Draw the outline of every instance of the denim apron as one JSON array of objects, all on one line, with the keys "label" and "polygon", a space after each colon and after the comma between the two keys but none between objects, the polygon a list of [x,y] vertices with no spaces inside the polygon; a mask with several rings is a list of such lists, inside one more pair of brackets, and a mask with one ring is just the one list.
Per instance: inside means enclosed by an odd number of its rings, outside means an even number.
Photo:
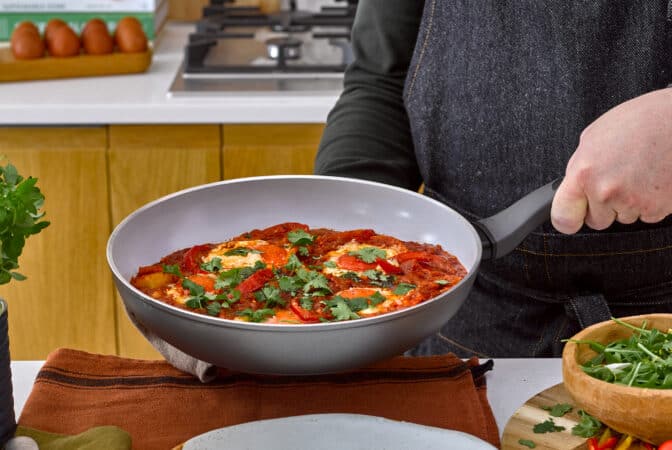
[{"label": "denim apron", "polygon": [[[492,215],[529,192],[564,174],[566,164],[576,147],[582,130],[604,112],[624,101],[672,83],[672,53],[670,7],[667,0],[426,0],[414,55],[408,73],[404,93],[418,162],[428,195],[445,203],[472,221]],[[408,352],[414,355],[453,352],[461,356],[502,357],[541,357],[560,356],[564,340],[586,326],[611,317],[654,312],[672,312],[672,218],[657,224],[614,225],[601,233],[585,228],[573,236],[558,234],[549,223],[535,231],[510,254],[497,260],[483,262],[473,289],[461,310],[436,334]]]}]

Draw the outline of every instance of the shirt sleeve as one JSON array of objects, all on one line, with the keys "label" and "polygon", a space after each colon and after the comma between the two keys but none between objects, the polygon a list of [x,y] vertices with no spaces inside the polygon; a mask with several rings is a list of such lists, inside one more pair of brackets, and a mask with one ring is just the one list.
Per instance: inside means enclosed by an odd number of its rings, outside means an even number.
[{"label": "shirt sleeve", "polygon": [[316,158],[314,169],[315,174],[351,177],[371,180],[417,190],[422,182],[414,153],[409,121],[403,102],[403,90],[406,76],[415,45],[424,4],[423,0],[360,0],[352,30],[352,42],[355,61],[345,70],[344,89],[333,109],[329,113]]}]

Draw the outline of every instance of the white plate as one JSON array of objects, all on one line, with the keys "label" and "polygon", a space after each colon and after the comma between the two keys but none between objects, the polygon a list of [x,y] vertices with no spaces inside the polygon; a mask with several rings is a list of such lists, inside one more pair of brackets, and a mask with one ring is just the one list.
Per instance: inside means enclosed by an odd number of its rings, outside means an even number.
[{"label": "white plate", "polygon": [[474,436],[462,432],[386,419],[381,417],[353,414],[314,414],[251,422],[217,429],[192,438],[184,444],[183,450],[343,450],[370,450],[374,449],[397,450],[439,450],[452,449],[491,450],[496,449],[492,445]]}]

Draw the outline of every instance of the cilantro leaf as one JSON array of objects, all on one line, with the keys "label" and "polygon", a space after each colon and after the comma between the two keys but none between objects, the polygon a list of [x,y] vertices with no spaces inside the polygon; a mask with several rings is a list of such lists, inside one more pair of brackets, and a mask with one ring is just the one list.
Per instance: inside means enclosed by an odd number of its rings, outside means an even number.
[{"label": "cilantro leaf", "polygon": [[589,414],[582,410],[578,410],[578,414],[580,417],[580,422],[572,428],[572,434],[578,436],[588,438],[595,436],[599,433],[602,427],[602,423],[597,419],[593,417]]},{"label": "cilantro leaf", "polygon": [[334,317],[334,321],[344,321],[354,319],[359,319],[359,315],[352,311],[347,303],[344,298],[339,296],[335,296],[330,300],[325,301],[324,304],[329,308],[331,313]]},{"label": "cilantro leaf", "polygon": [[347,300],[348,305],[353,312],[362,311],[360,310],[367,309],[369,306],[368,298],[364,297],[356,297]]},{"label": "cilantro leaf", "polygon": [[193,296],[201,296],[205,293],[205,289],[200,285],[186,278],[182,280],[182,284],[184,288],[188,289],[190,294]]},{"label": "cilantro leaf", "polygon": [[216,302],[211,302],[207,304],[206,309],[208,314],[212,316],[218,316],[222,308],[222,304],[219,304],[221,303],[214,301]]},{"label": "cilantro leaf", "polygon": [[315,236],[311,235],[305,231],[301,229],[297,229],[287,233],[288,240],[292,245],[297,247],[309,245],[313,243],[315,239]]},{"label": "cilantro leaf", "polygon": [[371,305],[375,306],[385,301],[387,299],[378,291],[376,291],[376,292],[369,297],[369,298]]},{"label": "cilantro leaf", "polygon": [[295,254],[291,254],[288,259],[288,261],[285,267],[288,271],[293,272],[304,266]]},{"label": "cilantro leaf", "polygon": [[519,439],[518,442],[520,445],[525,446],[532,449],[537,447],[534,441],[525,439]]},{"label": "cilantro leaf", "polygon": [[416,285],[405,283],[401,283],[394,289],[393,293],[397,295],[404,295],[416,288]]},{"label": "cilantro leaf", "polygon": [[270,316],[272,316],[276,313],[271,309],[263,309],[253,310],[249,308],[238,312],[237,315],[243,317],[247,317],[250,322],[261,322]]},{"label": "cilantro leaf", "polygon": [[303,289],[305,293],[311,292],[322,295],[331,292],[328,282],[325,276],[318,272],[301,268],[297,270],[297,275],[301,280],[305,282]]},{"label": "cilantro leaf", "polygon": [[255,254],[259,254],[262,253],[258,250],[252,249],[245,247],[238,247],[231,249],[224,253],[225,256],[246,256],[251,253]]},{"label": "cilantro leaf", "polygon": [[567,413],[571,412],[573,408],[572,405],[564,403],[559,405],[559,403],[549,407],[543,407],[544,410],[549,411],[550,416],[558,417],[562,417]]},{"label": "cilantro leaf", "polygon": [[260,290],[254,293],[255,297],[259,302],[264,302],[266,308],[271,308],[277,306],[283,306],[286,304],[285,300],[281,298],[279,289],[275,287],[271,286],[265,286]]},{"label": "cilantro leaf", "polygon": [[281,276],[278,280],[278,284],[281,291],[287,292],[294,293],[303,287],[304,283],[301,279],[297,277]]},{"label": "cilantro leaf", "polygon": [[375,262],[379,258],[386,259],[386,251],[382,249],[375,247],[363,247],[358,250],[348,252],[349,255],[358,257],[361,260],[367,263],[371,263]]},{"label": "cilantro leaf", "polygon": [[439,280],[435,280],[435,283],[441,285],[446,285],[450,283],[448,280],[444,280],[443,279]]},{"label": "cilantro leaf", "polygon": [[209,262],[203,263],[199,266],[204,270],[210,272],[217,272],[221,271],[222,268],[221,263],[221,258],[217,257],[213,257]]},{"label": "cilantro leaf", "polygon": [[337,266],[337,265],[334,261],[328,260],[323,263],[323,266],[329,268],[336,268]]},{"label": "cilantro leaf", "polygon": [[169,274],[177,276],[180,278],[183,278],[183,276],[178,265],[167,265],[163,264],[162,267],[163,272]]},{"label": "cilantro leaf", "polygon": [[565,427],[556,425],[551,417],[545,421],[534,425],[533,430],[534,433],[541,433],[556,432],[565,430]]},{"label": "cilantro leaf", "polygon": [[301,298],[299,302],[301,307],[302,308],[309,311],[313,309],[313,301],[311,297],[305,296]]}]

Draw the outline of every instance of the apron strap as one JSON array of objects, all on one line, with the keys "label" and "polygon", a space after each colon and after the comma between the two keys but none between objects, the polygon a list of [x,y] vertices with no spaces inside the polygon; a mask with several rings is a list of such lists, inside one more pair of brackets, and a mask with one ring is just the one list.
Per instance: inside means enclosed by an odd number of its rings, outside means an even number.
[{"label": "apron strap", "polygon": [[598,293],[571,297],[565,305],[566,312],[570,315],[574,315],[577,319],[581,328],[582,329],[599,322],[610,320],[612,316],[610,309],[603,294]]}]

